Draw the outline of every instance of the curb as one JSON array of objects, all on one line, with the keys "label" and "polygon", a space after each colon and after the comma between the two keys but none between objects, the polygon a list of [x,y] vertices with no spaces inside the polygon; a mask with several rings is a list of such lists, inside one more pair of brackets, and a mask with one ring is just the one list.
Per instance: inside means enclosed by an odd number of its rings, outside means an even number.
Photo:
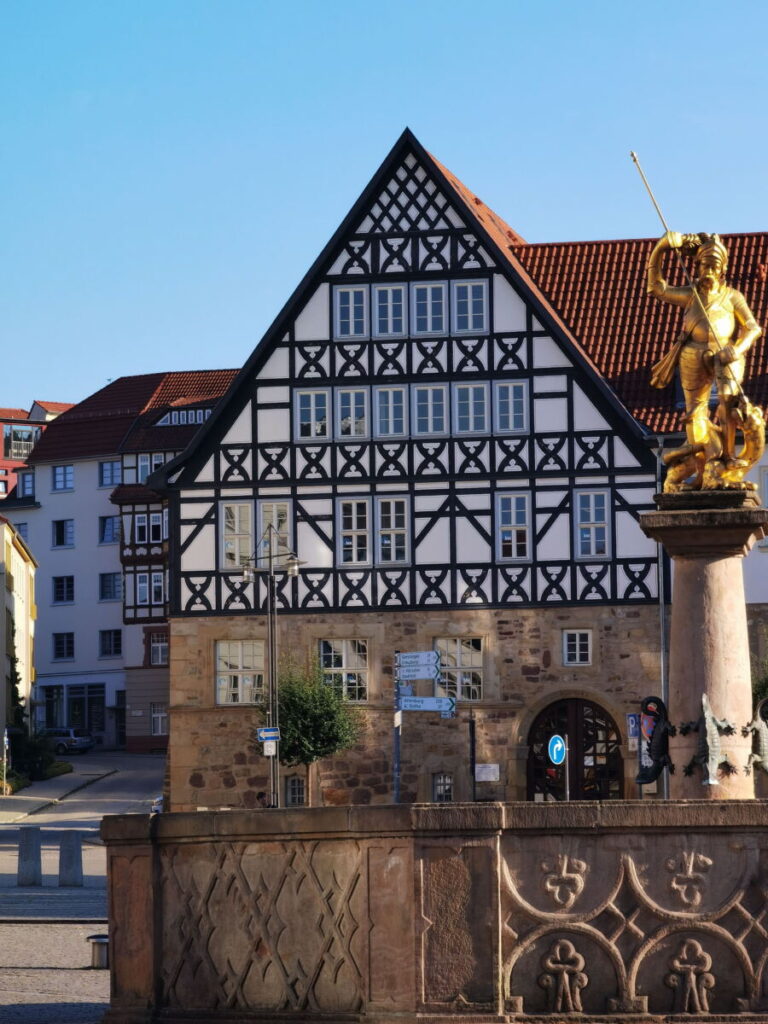
[{"label": "curb", "polygon": [[[71,795],[82,790],[106,777],[119,772],[119,769],[115,768],[106,771],[102,774],[93,776],[86,779],[77,785],[58,796],[47,800],[39,806],[29,810],[20,812],[17,816],[10,821],[4,822],[4,824],[14,824],[19,821],[38,813],[59,803]],[[21,799],[32,799],[31,797]]]}]

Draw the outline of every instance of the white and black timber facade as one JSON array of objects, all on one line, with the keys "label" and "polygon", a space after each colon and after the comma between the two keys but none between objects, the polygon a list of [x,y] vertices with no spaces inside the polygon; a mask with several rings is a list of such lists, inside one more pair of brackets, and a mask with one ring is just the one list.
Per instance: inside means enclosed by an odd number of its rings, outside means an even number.
[{"label": "white and black timber facade", "polygon": [[[444,720],[436,713],[406,713],[403,731],[403,794],[409,800],[470,799],[466,719],[474,718],[477,764],[499,766],[479,772],[475,797],[546,799],[559,794],[539,750],[543,734],[557,727],[571,730],[577,794],[586,798],[631,795],[635,753],[628,754],[625,714],[659,686],[658,552],[637,527],[638,514],[651,507],[657,466],[644,430],[623,405],[513,255],[520,238],[432,158],[407,130],[277,318],[189,449],[150,479],[168,498],[170,518],[171,738],[171,806],[254,806],[256,790],[265,788],[266,763],[252,737],[265,687],[266,575],[244,582],[242,568],[271,523],[303,563],[298,577],[277,576],[277,603],[281,657],[319,659],[328,679],[365,710],[366,730],[359,747],[321,765],[312,780],[289,770],[282,802],[385,802],[391,799],[392,672],[395,650],[438,649],[444,673],[440,689],[458,698],[458,717]],[[432,684],[416,683],[416,693],[430,695]]]}]

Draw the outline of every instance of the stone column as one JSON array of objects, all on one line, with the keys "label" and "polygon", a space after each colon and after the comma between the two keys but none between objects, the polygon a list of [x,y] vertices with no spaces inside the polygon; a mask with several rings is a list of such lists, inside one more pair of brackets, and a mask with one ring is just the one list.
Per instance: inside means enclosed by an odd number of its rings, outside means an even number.
[{"label": "stone column", "polygon": [[[768,513],[751,493],[732,491],[706,491],[656,495],[658,511],[641,514],[640,525],[646,535],[662,543],[674,563],[669,664],[669,719],[679,730],[670,740],[670,756],[677,770],[670,777],[670,797],[674,799],[754,799],[754,778],[744,773],[753,739],[742,737],[741,730],[752,718],[751,672],[743,580],[742,560],[768,524]],[[685,767],[708,750],[707,764],[694,764],[692,774],[685,775]],[[681,735],[681,723],[696,722],[700,730]],[[717,727],[714,720],[733,726],[732,735]],[[702,709],[704,696],[712,715],[707,722]],[[732,775],[721,765],[726,762],[736,770]]]}]

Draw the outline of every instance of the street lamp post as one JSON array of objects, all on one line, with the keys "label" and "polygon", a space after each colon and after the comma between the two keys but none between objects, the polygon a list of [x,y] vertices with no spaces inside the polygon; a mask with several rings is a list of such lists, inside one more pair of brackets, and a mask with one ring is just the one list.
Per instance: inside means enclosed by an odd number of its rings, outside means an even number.
[{"label": "street lamp post", "polygon": [[[266,548],[266,553],[259,554],[258,549],[243,566],[243,580],[252,583],[257,573],[265,573],[267,588],[267,684],[266,721],[267,727],[279,729],[279,710],[277,674],[278,666],[277,612],[276,589],[276,573],[283,571],[290,577],[298,576],[299,566],[303,564],[293,551],[287,549],[281,552],[279,548],[285,546],[276,527],[270,522],[265,529],[259,543],[259,548]],[[275,741],[275,753],[270,758],[269,806],[278,808],[281,804],[279,777],[279,738]],[[259,561],[266,561],[266,565],[259,565]]]}]

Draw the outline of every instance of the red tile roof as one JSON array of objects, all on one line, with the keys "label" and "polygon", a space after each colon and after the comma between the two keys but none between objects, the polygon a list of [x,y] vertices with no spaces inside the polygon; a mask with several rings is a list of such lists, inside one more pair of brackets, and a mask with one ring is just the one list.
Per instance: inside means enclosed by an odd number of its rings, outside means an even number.
[{"label": "red tile roof", "polygon": [[[62,414],[50,423],[35,447],[29,460],[30,464],[66,459],[70,460],[116,454],[124,450],[174,450],[185,447],[198,428],[194,426],[177,428],[162,427],[149,429],[162,415],[162,411],[183,396],[190,394],[199,405],[203,394],[210,400],[219,400],[237,374],[237,370],[218,370],[157,373],[119,378]],[[145,446],[136,448],[137,442]]]},{"label": "red tile roof", "polygon": [[50,402],[35,400],[37,405],[49,412],[56,412],[61,413],[73,407],[74,403]]},{"label": "red tile roof", "polygon": [[10,408],[0,408],[0,420],[28,420],[29,414],[27,410]]}]

